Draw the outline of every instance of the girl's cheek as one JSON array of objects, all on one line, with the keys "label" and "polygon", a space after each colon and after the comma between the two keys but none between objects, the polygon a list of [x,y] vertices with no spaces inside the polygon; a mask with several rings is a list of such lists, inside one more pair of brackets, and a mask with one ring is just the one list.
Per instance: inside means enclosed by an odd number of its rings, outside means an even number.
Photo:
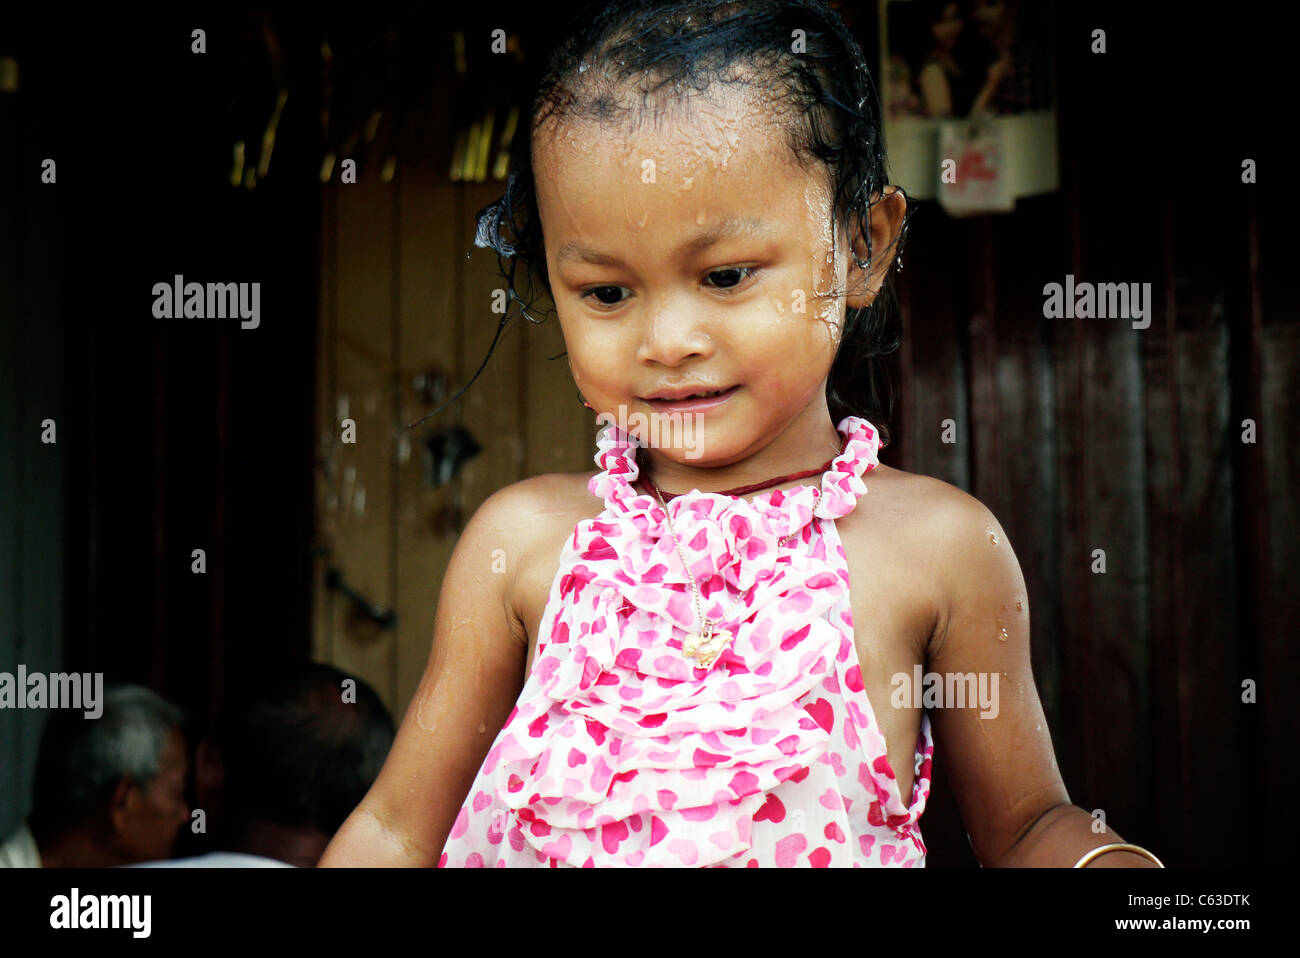
[{"label": "girl's cheek", "polygon": [[620,341],[620,336],[612,335],[609,330],[596,328],[585,324],[576,330],[571,340],[566,343],[572,355],[590,370],[606,367],[612,362],[616,361],[622,352],[629,348],[627,344]]},{"label": "girl's cheek", "polygon": [[565,327],[564,334],[566,349],[573,362],[589,365],[593,357],[598,354],[602,347],[596,332],[587,322],[575,322]]},{"label": "girl's cheek", "polygon": [[600,391],[620,381],[620,365],[616,351],[607,346],[595,343],[589,338],[578,337],[576,340],[565,342],[570,360],[570,367],[576,381],[580,387]]},{"label": "girl's cheek", "polygon": [[803,297],[797,289],[790,296],[788,300],[778,296],[773,296],[769,300],[772,316],[782,319],[787,319],[796,316]]}]

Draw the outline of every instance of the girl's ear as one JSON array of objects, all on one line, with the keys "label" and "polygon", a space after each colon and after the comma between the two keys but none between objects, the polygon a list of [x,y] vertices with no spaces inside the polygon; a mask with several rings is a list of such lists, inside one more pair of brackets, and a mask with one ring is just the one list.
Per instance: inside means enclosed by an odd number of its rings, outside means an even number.
[{"label": "girl's ear", "polygon": [[[894,260],[898,236],[906,209],[906,199],[896,186],[887,186],[884,194],[873,194],[870,210],[871,259],[869,269],[860,268],[852,257],[848,264],[846,304],[850,308],[863,308],[870,305],[879,293],[888,271]],[[867,244],[862,234],[861,226],[862,214],[856,211],[851,219],[850,240],[856,257],[863,260],[867,258]]]}]

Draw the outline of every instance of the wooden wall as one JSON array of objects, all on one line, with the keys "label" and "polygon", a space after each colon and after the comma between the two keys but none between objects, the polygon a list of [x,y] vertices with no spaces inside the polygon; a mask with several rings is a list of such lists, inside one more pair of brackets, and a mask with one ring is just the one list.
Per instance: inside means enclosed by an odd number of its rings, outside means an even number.
[{"label": "wooden wall", "polygon": [[[397,612],[396,628],[378,629],[351,616],[351,603],[334,591],[316,589],[313,654],[370,680],[399,719],[416,689],[429,655],[441,578],[461,529],[486,497],[507,484],[535,474],[591,469],[596,428],[593,415],[581,406],[567,366],[557,319],[531,325],[514,314],[485,369],[465,397],[431,421],[397,437],[406,426],[429,413],[413,383],[426,370],[441,369],[451,382],[448,398],[474,373],[488,352],[500,318],[493,310],[494,291],[504,288],[494,254],[471,247],[474,213],[500,194],[500,183],[455,183],[428,170],[407,169],[387,183],[364,175],[356,185],[329,185],[322,194],[321,341],[318,382],[319,452],[317,460],[318,585],[331,563],[353,590]],[[460,424],[483,446],[450,484],[435,489],[426,482],[423,442],[435,429]],[[356,444],[341,443],[340,421],[347,416],[356,421]]]},{"label": "wooden wall", "polygon": [[[1109,60],[1093,57],[1067,17],[1061,70],[1062,191],[1020,202],[1012,215],[952,221],[932,204],[921,204],[912,224],[900,285],[905,335],[901,354],[900,461],[907,470],[938,476],[973,493],[1000,518],[1020,561],[1029,590],[1035,675],[1070,798],[1174,865],[1282,864],[1300,850],[1286,798],[1297,787],[1295,764],[1286,758],[1298,726],[1289,702],[1295,687],[1296,569],[1300,564],[1293,490],[1300,444],[1300,313],[1282,288],[1294,242],[1287,234],[1286,189],[1278,181],[1242,183],[1243,159],[1268,169],[1274,143],[1227,88],[1192,96],[1172,63],[1152,74],[1148,48],[1134,42],[1128,20],[1108,20],[1125,42]],[[1151,326],[1138,330],[1127,319],[1045,319],[1043,287],[1070,274],[1079,282],[1151,283]],[[939,752],[926,832],[934,863],[972,863]],[[941,442],[941,421],[956,421],[958,442]],[[1229,822],[1245,824],[1241,840],[1221,841]],[[1106,573],[1092,570],[1096,549],[1105,551]],[[1243,702],[1243,683],[1254,683],[1256,703]],[[1245,420],[1254,421],[1256,440],[1243,442]]]}]

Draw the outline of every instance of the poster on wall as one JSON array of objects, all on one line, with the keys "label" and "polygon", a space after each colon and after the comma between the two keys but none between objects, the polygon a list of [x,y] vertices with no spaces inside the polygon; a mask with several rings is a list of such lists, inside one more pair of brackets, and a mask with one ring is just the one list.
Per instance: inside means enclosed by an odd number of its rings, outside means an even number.
[{"label": "poster on wall", "polygon": [[1055,64],[1050,5],[1043,0],[963,0],[954,3],[925,0],[880,0],[881,94],[891,179],[915,199],[935,199],[952,216],[964,216],[1011,212],[1017,199],[1059,189]]}]

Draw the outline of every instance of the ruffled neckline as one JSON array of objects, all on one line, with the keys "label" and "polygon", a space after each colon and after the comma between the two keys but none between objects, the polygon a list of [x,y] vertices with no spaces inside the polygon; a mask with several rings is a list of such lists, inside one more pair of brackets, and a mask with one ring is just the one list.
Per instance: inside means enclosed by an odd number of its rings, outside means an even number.
[{"label": "ruffled neckline", "polygon": [[[849,513],[868,488],[861,477],[879,464],[879,437],[874,425],[861,417],[847,416],[838,424],[837,430],[845,440],[844,448],[822,475],[818,484],[804,484],[788,490],[768,489],[745,499],[693,489],[668,501],[674,520],[678,512],[699,501],[714,501],[717,508],[725,508],[728,504],[743,502],[769,519],[782,537],[799,530],[814,518],[837,519]],[[607,508],[619,515],[644,515],[656,522],[662,522],[663,511],[654,495],[637,491],[634,484],[641,474],[635,451],[643,446],[637,438],[611,422],[598,435],[595,462],[603,470],[591,479],[588,487],[592,494],[603,499]],[[783,513],[789,521],[782,523]]]},{"label": "ruffled neckline", "polygon": [[[693,578],[704,598],[704,615],[715,619],[724,613],[727,594],[750,593],[754,600],[776,595],[791,584],[781,573],[813,535],[813,519],[837,519],[849,513],[867,489],[862,475],[878,466],[878,432],[867,420],[849,416],[836,427],[846,443],[816,485],[804,484],[788,490],[768,489],[748,498],[692,490],[667,501],[671,525],[655,495],[638,492],[631,484],[638,478],[637,441],[612,423],[599,435],[596,461],[604,470],[589,481],[589,491],[605,500],[607,526],[594,522],[571,574],[579,585],[603,567],[611,586],[637,607],[656,613],[689,633],[703,626],[690,599]],[[640,535],[614,544],[613,527],[635,527]],[[692,557],[689,576],[677,553],[673,533]]]}]

